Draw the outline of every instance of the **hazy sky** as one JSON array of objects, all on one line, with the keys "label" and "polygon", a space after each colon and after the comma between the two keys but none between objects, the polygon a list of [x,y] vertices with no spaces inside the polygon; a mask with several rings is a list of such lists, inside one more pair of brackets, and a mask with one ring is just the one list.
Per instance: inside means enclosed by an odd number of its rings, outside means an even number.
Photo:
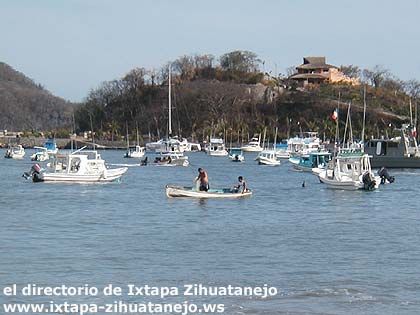
[{"label": "hazy sky", "polygon": [[237,49],[255,51],[265,62],[266,70],[275,70],[284,73],[289,66],[300,64],[303,56],[325,55],[329,64],[354,64],[363,67],[372,67],[377,64],[383,65],[402,79],[420,78],[420,0],[404,0],[400,1],[382,0],[339,1],[335,0],[252,0],[149,0],[0,0],[0,60],[7,63],[43,85],[55,94],[73,101],[82,101],[90,89],[97,87],[103,81],[119,78],[134,67],[158,68],[165,63],[185,54],[210,53],[216,56]]}]

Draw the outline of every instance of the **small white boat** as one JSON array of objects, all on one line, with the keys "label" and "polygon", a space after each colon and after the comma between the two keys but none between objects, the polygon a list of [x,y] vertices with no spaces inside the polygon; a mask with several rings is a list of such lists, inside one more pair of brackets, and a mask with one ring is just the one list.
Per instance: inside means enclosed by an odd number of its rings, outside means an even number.
[{"label": "small white boat", "polygon": [[161,147],[164,146],[164,139],[160,139],[160,140],[153,142],[146,143],[146,150],[148,151],[155,152],[161,150]]},{"label": "small white boat", "polygon": [[188,156],[184,156],[182,153],[178,153],[166,152],[167,153],[162,153],[154,159],[154,164],[158,166],[180,166],[187,167],[189,164]]},{"label": "small white boat", "polygon": [[318,132],[303,132],[301,135],[287,140],[287,153],[289,153],[290,157],[297,156],[305,155],[314,152],[324,150],[323,145],[321,145],[321,141],[318,136]]},{"label": "small white boat", "polygon": [[134,147],[129,147],[127,150],[126,155],[125,153],[124,158],[140,158],[144,157],[145,153],[145,147],[142,147],[138,145],[137,145],[133,148]]},{"label": "small white boat", "polygon": [[31,161],[34,161],[43,162],[49,159],[48,149],[45,147],[37,147],[33,147],[39,150],[32,155],[31,156]]},{"label": "small white boat", "polygon": [[111,169],[106,167],[105,162],[95,150],[89,151],[83,148],[67,155],[57,155],[52,162],[47,164],[47,170],[37,169],[30,174],[34,182],[63,182],[82,183],[105,182],[110,182],[118,179],[129,169],[126,167]]},{"label": "small white boat", "polygon": [[237,191],[230,188],[214,189],[210,189],[206,192],[207,191],[199,191],[194,187],[187,187],[171,185],[166,185],[166,193],[167,197],[180,197],[201,198],[205,199],[212,198],[240,198],[247,197],[252,195],[252,191],[250,190],[242,193]]},{"label": "small white boat", "polygon": [[233,162],[243,162],[245,159],[243,154],[242,149],[238,148],[231,148],[229,151],[229,159]]},{"label": "small white boat", "polygon": [[188,142],[188,147],[187,145],[188,149],[185,151],[194,152],[200,152],[202,149],[200,144],[198,143],[194,143]]},{"label": "small white boat", "polygon": [[54,139],[47,139],[47,140],[44,145],[44,149],[45,148],[48,155],[54,155],[58,153],[58,148]]},{"label": "small white boat", "polygon": [[290,154],[287,150],[283,149],[279,149],[277,150],[276,151],[276,157],[280,159],[288,159],[290,158]]},{"label": "small white boat", "polygon": [[210,155],[211,156],[226,156],[228,155],[228,151],[226,150],[225,145],[223,139],[217,138],[212,138],[211,137],[210,142],[206,149],[206,153]]},{"label": "small white boat", "polygon": [[258,155],[255,160],[258,161],[258,164],[263,165],[276,166],[280,165],[280,161],[277,159],[276,152],[275,150],[262,150]]},{"label": "small white boat", "polygon": [[18,159],[23,159],[25,155],[25,151],[21,144],[20,145],[14,146],[8,148],[5,153],[5,158]]},{"label": "small white boat", "polygon": [[261,146],[260,136],[256,137],[253,137],[249,142],[249,143],[241,147],[241,149],[245,152],[259,152],[263,151],[263,148]]},{"label": "small white boat", "polygon": [[350,154],[339,154],[329,163],[327,168],[323,172],[319,172],[318,176],[320,181],[328,186],[328,188],[346,190],[373,190],[378,188],[381,182],[380,176],[374,176],[371,170],[370,157],[369,155],[362,153],[352,153]]}]

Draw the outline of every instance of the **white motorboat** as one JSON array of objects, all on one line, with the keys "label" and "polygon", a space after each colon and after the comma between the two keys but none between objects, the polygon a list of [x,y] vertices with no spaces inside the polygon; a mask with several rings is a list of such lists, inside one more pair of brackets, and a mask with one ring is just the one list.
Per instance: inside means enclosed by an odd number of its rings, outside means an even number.
[{"label": "white motorboat", "polygon": [[210,155],[211,156],[226,156],[228,155],[228,151],[226,150],[225,145],[223,139],[219,138],[211,138],[210,141],[209,145],[206,148],[206,153]]},{"label": "white motorboat", "polygon": [[234,162],[243,162],[245,159],[241,148],[231,148],[229,151],[229,159]]},{"label": "white motorboat", "polygon": [[166,193],[167,197],[185,197],[206,199],[213,198],[239,198],[248,197],[252,195],[252,191],[248,190],[245,192],[238,192],[237,190],[229,188],[215,189],[210,189],[206,192],[207,191],[199,191],[194,187],[187,187],[171,185],[166,185]]},{"label": "white motorboat", "polygon": [[185,156],[181,153],[176,153],[168,152],[166,153],[162,153],[158,156],[156,157],[154,161],[155,165],[162,166],[183,166],[185,167],[189,165],[189,163],[188,156]]},{"label": "white motorboat", "polygon": [[34,182],[62,182],[83,183],[104,182],[108,182],[117,180],[129,169],[126,167],[111,169],[106,167],[105,162],[97,151],[88,151],[83,148],[67,155],[57,155],[52,162],[48,163],[47,169],[32,169],[32,173],[30,174]]},{"label": "white motorboat", "polygon": [[275,135],[275,136],[272,150],[267,147],[267,149],[265,149],[258,154],[255,160],[258,161],[258,164],[261,165],[277,166],[280,165],[280,161],[277,157],[277,149],[276,151],[277,146],[276,144],[278,128],[276,126]]},{"label": "white motorboat", "polygon": [[146,143],[146,150],[149,151],[155,152],[156,150],[160,150],[161,146],[164,145],[164,139],[160,139],[160,140],[154,142],[150,142]]},{"label": "white motorboat", "polygon": [[282,159],[289,159],[290,157],[290,153],[288,150],[287,140],[283,140],[277,145],[276,146],[276,154],[277,158]]},{"label": "white motorboat", "polygon": [[58,153],[58,148],[56,144],[55,139],[47,139],[47,140],[44,145],[44,149],[45,148],[48,155],[54,155]]},{"label": "white motorboat", "polygon": [[8,148],[5,153],[5,158],[18,159],[23,159],[25,155],[25,151],[21,144],[20,145],[14,146]]},{"label": "white motorboat", "polygon": [[49,159],[48,149],[45,147],[39,147],[35,146],[34,148],[38,149],[39,150],[32,155],[31,156],[31,161],[34,161],[43,162]]},{"label": "white motorboat", "polygon": [[330,188],[334,189],[351,190],[373,190],[379,187],[381,180],[379,176],[374,176],[371,170],[370,156],[361,152],[357,153],[341,154],[340,153],[330,161],[327,168],[318,174],[319,180]]},{"label": "white motorboat", "polygon": [[262,150],[258,155],[255,160],[258,161],[258,164],[263,165],[277,166],[280,165],[280,160],[278,160],[276,154],[276,150]]},{"label": "white motorboat", "polygon": [[144,157],[145,153],[145,147],[142,147],[138,145],[134,146],[136,147],[129,147],[125,155],[123,156],[126,158],[140,158]]},{"label": "white motorboat", "polygon": [[261,147],[261,142],[260,135],[257,137],[253,137],[249,142],[249,143],[241,147],[241,149],[245,152],[261,152],[263,149],[262,145]]},{"label": "white motorboat", "polygon": [[195,152],[200,152],[202,149],[200,144],[198,143],[194,143],[188,142],[188,150],[186,151]]},{"label": "white motorboat", "polygon": [[289,153],[290,157],[297,156],[305,155],[313,152],[320,151],[324,149],[318,136],[317,132],[303,132],[301,136],[297,136],[293,138],[287,139],[287,153]]}]

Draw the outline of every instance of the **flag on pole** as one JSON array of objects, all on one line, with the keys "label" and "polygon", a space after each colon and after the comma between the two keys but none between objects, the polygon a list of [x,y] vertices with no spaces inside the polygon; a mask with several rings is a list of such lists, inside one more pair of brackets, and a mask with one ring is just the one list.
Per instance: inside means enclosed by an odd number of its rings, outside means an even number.
[{"label": "flag on pole", "polygon": [[417,137],[417,133],[415,125],[412,129],[411,133],[413,138],[416,138]]},{"label": "flag on pole", "polygon": [[336,121],[338,118],[338,109],[336,109],[332,112],[331,116],[330,116],[333,121]]}]

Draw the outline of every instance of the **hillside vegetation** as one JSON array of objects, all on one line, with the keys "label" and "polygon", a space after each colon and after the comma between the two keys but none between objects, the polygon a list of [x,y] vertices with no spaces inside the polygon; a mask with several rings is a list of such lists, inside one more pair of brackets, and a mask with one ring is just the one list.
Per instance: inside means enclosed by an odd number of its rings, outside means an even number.
[{"label": "hillside vegetation", "polygon": [[[216,57],[209,55],[183,56],[171,63],[172,75],[173,133],[202,140],[211,135],[224,136],[228,139],[262,132],[266,126],[270,135],[278,126],[281,137],[307,130],[317,131],[327,138],[333,138],[335,125],[328,117],[335,108],[340,107],[340,122],[345,123],[348,104],[351,104],[352,122],[355,135],[360,135],[363,109],[363,90],[366,85],[367,117],[367,136],[375,136],[384,135],[408,120],[410,97],[416,109],[420,90],[420,83],[414,79],[404,83],[380,66],[370,70],[362,70],[355,66],[342,66],[342,71],[348,75],[360,78],[362,84],[358,86],[338,84],[323,84],[318,87],[304,90],[299,88],[284,75],[271,76],[260,71],[261,62],[254,53],[245,51],[235,51],[221,56],[216,63]],[[133,69],[122,78],[108,81],[89,93],[84,104],[75,112],[79,130],[90,130],[92,125],[98,136],[110,139],[125,135],[125,127],[128,123],[130,133],[134,133],[137,125],[141,134],[159,137],[167,135],[168,107],[168,64],[159,71],[152,71],[142,68]]]},{"label": "hillside vegetation", "polygon": [[0,130],[19,131],[23,130],[30,131],[43,131],[56,130],[64,128],[69,128],[71,124],[74,105],[60,98],[53,95],[38,84],[21,73],[15,70],[7,64],[0,62]]}]

